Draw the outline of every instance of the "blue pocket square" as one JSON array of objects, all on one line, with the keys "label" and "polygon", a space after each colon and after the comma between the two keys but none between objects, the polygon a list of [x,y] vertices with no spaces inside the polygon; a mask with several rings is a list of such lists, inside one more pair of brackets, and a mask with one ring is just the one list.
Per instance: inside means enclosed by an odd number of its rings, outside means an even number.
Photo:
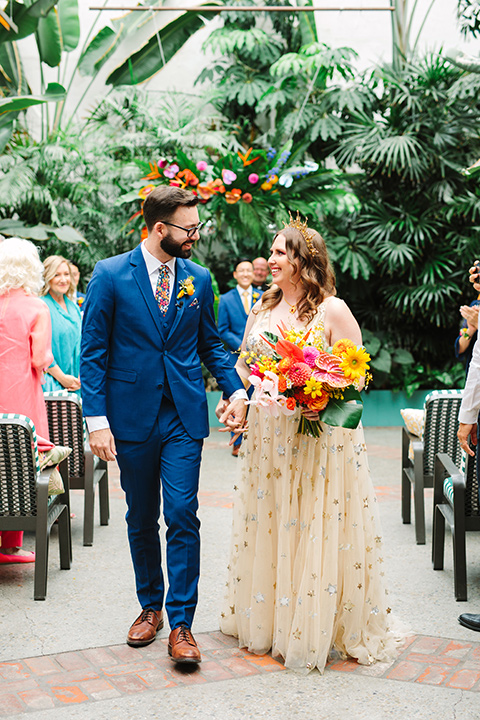
[{"label": "blue pocket square", "polygon": [[198,305],[198,299],[196,298],[195,297],[188,307],[193,307],[197,305]]}]

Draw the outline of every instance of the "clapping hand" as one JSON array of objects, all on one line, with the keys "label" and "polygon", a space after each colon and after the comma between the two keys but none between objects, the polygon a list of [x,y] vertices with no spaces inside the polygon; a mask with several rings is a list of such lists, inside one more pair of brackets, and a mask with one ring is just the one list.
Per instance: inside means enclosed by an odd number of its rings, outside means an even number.
[{"label": "clapping hand", "polygon": [[[480,284],[479,280],[480,280],[479,274],[480,272],[480,268],[475,265],[469,269],[469,280],[473,285],[474,289],[478,292],[480,292]],[[474,262],[478,262],[480,261],[476,261]]]},{"label": "clapping hand", "polygon": [[464,305],[460,307],[460,313],[462,317],[466,320],[467,324],[467,328],[472,335],[478,328],[478,321],[480,306],[468,306]]}]

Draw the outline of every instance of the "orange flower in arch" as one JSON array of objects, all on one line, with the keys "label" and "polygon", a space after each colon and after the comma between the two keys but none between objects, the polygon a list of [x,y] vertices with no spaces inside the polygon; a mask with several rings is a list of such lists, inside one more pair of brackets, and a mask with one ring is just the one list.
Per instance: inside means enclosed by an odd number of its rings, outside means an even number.
[{"label": "orange flower in arch", "polygon": [[139,198],[140,196],[143,200],[144,199],[154,190],[156,186],[152,184],[150,184],[145,186],[138,192]]}]

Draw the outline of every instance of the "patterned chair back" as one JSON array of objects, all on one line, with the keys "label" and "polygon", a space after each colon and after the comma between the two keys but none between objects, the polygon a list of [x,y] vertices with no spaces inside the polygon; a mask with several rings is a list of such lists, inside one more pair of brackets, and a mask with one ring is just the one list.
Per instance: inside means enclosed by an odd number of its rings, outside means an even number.
[{"label": "patterned chair back", "polygon": [[28,417],[17,414],[0,414],[0,516],[21,517],[31,517],[37,515],[36,481],[40,471],[37,447],[37,442],[34,424]]},{"label": "patterned chair back", "polygon": [[434,476],[435,457],[436,453],[448,453],[456,466],[460,467],[462,452],[457,438],[458,418],[462,397],[462,390],[442,390],[429,393],[425,399],[425,421],[423,437],[424,447],[423,463],[424,467],[424,475]]},{"label": "patterned chair back", "polygon": [[50,440],[55,444],[73,448],[68,460],[68,473],[70,478],[80,478],[84,476],[85,472],[84,446],[85,438],[85,432],[82,411],[81,399],[75,394],[64,391],[53,391],[44,394],[46,402]]}]

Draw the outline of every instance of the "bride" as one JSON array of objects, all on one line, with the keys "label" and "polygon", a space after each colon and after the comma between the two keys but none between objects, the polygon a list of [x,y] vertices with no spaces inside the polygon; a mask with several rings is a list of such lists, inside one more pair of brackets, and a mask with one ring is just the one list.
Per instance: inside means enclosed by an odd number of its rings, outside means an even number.
[{"label": "bride", "polygon": [[[300,410],[291,416],[270,417],[254,405],[250,408],[247,439],[242,446],[242,471],[235,504],[232,539],[226,593],[219,624],[223,633],[238,637],[240,646],[260,655],[269,652],[284,659],[286,667],[306,672],[316,667],[322,672],[332,649],[363,664],[391,658],[398,644],[390,628],[389,608],[384,583],[382,543],[376,500],[369,472],[363,431],[321,425],[320,439],[296,434]],[[348,338],[358,345],[362,343],[360,328],[346,304],[336,297],[335,278],[322,237],[297,218],[274,237],[269,264],[274,284],[253,308],[248,319],[242,349],[258,356],[272,353],[260,335],[268,330],[276,335],[282,322],[291,328],[320,334],[325,346],[331,346],[339,339]],[[246,383],[250,371],[242,357],[237,364],[237,370]],[[318,420],[318,412],[302,411],[310,420]]]}]

